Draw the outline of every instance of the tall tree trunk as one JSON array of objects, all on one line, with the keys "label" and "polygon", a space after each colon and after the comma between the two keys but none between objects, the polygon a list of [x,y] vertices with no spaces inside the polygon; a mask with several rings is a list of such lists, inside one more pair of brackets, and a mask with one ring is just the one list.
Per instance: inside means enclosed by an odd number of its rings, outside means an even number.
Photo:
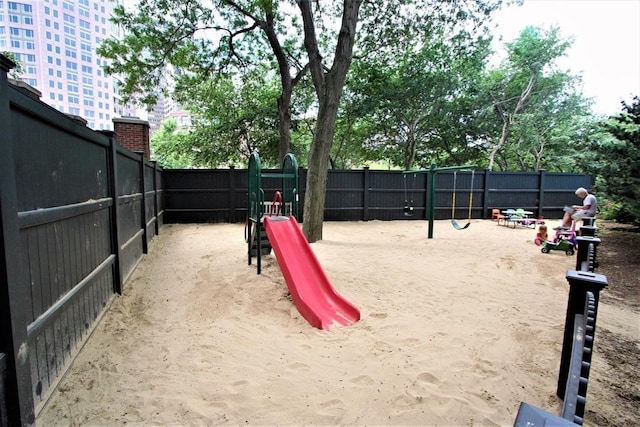
[{"label": "tall tree trunk", "polygon": [[277,60],[281,83],[282,91],[277,100],[279,127],[278,162],[281,163],[286,155],[290,152],[291,144],[291,100],[294,87],[308,71],[308,65],[303,67],[296,76],[292,77],[290,70],[291,66],[287,56],[277,36],[275,26],[275,17],[272,10],[267,10],[265,21],[255,19],[264,32],[267,38]]},{"label": "tall tree trunk", "polygon": [[281,95],[277,99],[279,126],[279,144],[278,146],[279,164],[281,164],[285,156],[290,152],[291,142],[291,111],[290,106],[291,102],[292,84],[285,90],[284,81]]},{"label": "tall tree trunk", "polygon": [[405,122],[407,129],[407,138],[405,154],[404,165],[404,170],[409,170],[412,168],[415,161],[417,144],[417,137],[416,139],[418,120],[415,119],[410,122]]},{"label": "tall tree trunk", "polygon": [[523,90],[519,98],[517,103],[512,112],[506,113],[501,109],[498,110],[502,116],[503,122],[502,132],[499,140],[497,144],[491,148],[489,159],[488,170],[493,170],[495,158],[500,149],[505,145],[507,140],[516,121],[517,116],[524,107],[527,100],[531,94],[534,86],[537,79],[537,75],[532,75],[529,80],[527,85]]},{"label": "tall tree trunk", "polygon": [[338,109],[347,74],[352,60],[358,14],[362,0],[344,0],[342,21],[335,52],[332,68],[326,73],[318,47],[318,43],[314,23],[312,8],[312,2],[308,0],[298,0],[298,4],[303,19],[304,31],[304,43],[309,59],[309,66],[319,104],[316,126],[308,160],[308,167],[304,209],[303,232],[311,243],[322,239],[322,227],[324,212],[328,167],[331,148],[335,131]]}]

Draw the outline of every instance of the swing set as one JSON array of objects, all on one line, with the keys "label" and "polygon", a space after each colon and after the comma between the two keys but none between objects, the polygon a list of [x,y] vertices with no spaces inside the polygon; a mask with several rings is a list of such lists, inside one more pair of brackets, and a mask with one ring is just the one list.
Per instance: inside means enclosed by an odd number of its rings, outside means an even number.
[{"label": "swing set", "polygon": [[[428,174],[430,185],[429,191],[428,218],[429,223],[428,238],[433,238],[433,231],[435,204],[435,179],[437,172],[448,171],[454,171],[451,214],[451,223],[455,230],[463,230],[469,227],[471,223],[471,219],[473,203],[473,197],[475,170],[478,165],[468,165],[448,167],[437,168],[435,164],[432,164],[429,170],[403,171],[405,203],[403,209],[404,216],[412,216],[414,211],[413,200],[413,188],[415,185],[416,174]],[[471,183],[469,192],[468,213],[467,223],[463,225],[459,224],[455,217],[456,206],[457,174],[458,170],[468,170],[471,169]],[[411,190],[411,197],[408,197],[407,186],[407,175],[413,174],[413,184]]]},{"label": "swing set", "polygon": [[470,190],[469,191],[468,214],[468,222],[463,226],[459,225],[455,218],[456,200],[456,190],[457,170],[454,170],[454,177],[452,199],[451,225],[457,230],[462,230],[467,228],[470,226],[471,220],[473,200],[474,178],[475,173],[475,169],[472,169]]}]

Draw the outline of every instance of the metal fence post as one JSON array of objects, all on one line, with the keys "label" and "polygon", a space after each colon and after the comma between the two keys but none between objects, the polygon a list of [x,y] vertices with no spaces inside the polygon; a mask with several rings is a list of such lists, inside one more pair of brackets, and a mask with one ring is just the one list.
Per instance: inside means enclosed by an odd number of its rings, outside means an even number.
[{"label": "metal fence post", "polygon": [[576,239],[576,243],[578,247],[576,262],[576,270],[593,272],[598,265],[597,260],[597,247],[601,242],[600,238],[589,236],[578,236]]},{"label": "metal fence post", "polygon": [[543,216],[544,197],[545,193],[546,179],[546,171],[543,169],[539,169],[539,190],[537,208],[537,217],[539,218]]},{"label": "metal fence post", "polygon": [[483,213],[482,218],[485,219],[489,218],[490,212],[489,214],[489,209],[494,207],[489,205],[489,187],[490,189],[489,183],[491,175],[491,171],[489,169],[485,169],[484,173],[483,188]]},{"label": "metal fence post", "polygon": [[231,165],[229,168],[229,204],[230,202],[229,211],[230,209],[229,218],[229,222],[235,223],[237,221],[236,214],[236,187],[235,189],[236,181],[236,173],[235,166]]},{"label": "metal fence post", "polygon": [[606,276],[595,273],[569,270],[566,275],[567,280],[570,286],[564,331],[564,335],[558,379],[556,395],[562,399],[564,397],[571,359],[575,315],[583,312],[587,296],[587,292],[592,292],[594,296],[595,302],[593,329],[593,335],[595,338],[595,332],[600,291],[605,288],[608,284]]},{"label": "metal fence post", "polygon": [[370,193],[370,171],[369,167],[364,167],[363,172],[363,208],[362,221],[369,221],[369,215]]}]

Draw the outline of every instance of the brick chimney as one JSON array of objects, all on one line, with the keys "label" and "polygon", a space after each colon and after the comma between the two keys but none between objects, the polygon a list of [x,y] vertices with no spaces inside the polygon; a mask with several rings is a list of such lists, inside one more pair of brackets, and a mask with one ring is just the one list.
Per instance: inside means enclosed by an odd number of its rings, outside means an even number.
[{"label": "brick chimney", "polygon": [[145,159],[150,159],[150,127],[148,122],[134,117],[123,117],[119,118],[113,118],[114,130],[116,141],[122,146],[133,152],[143,153]]}]

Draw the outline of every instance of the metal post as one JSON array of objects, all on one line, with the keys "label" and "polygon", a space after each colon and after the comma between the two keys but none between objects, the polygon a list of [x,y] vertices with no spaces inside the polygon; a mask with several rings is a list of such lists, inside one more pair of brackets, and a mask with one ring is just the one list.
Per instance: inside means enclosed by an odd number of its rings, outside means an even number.
[{"label": "metal post", "polygon": [[435,188],[436,166],[433,162],[430,167],[428,176],[429,184],[429,188],[428,219],[428,237],[429,239],[433,238],[434,219],[435,203]]},{"label": "metal post", "polygon": [[594,318],[593,327],[593,335],[595,338],[595,332],[600,291],[605,288],[608,284],[606,276],[588,272],[569,270],[566,277],[570,287],[565,322],[563,343],[557,385],[556,395],[562,399],[564,398],[565,390],[568,377],[571,358],[575,315],[584,312],[587,291],[593,292],[595,300]]},{"label": "metal post", "polygon": [[[601,242],[600,238],[589,236],[578,236],[576,239],[576,243],[578,247],[576,262],[576,270],[593,272],[596,267],[597,269],[597,262],[596,257],[597,247]],[[592,244],[593,250],[591,256],[589,248]]]}]

